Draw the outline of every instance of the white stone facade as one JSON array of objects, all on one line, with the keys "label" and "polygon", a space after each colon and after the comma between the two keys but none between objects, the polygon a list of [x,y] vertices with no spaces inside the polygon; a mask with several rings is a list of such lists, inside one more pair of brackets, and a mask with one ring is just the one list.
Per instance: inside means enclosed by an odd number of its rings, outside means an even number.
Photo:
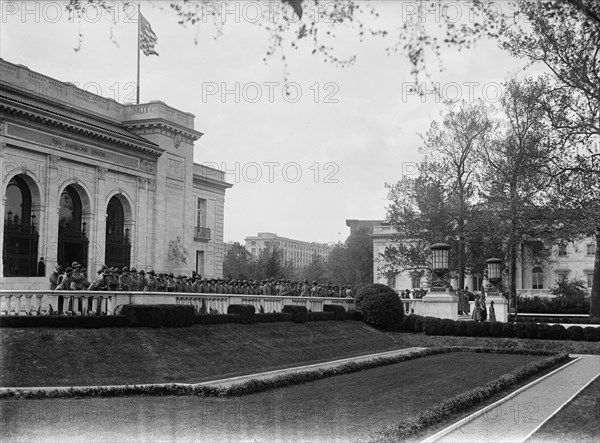
[{"label": "white stone facade", "polygon": [[[549,260],[541,266],[534,263],[526,263],[519,261],[517,269],[517,291],[522,294],[532,296],[548,296],[551,289],[556,286],[557,280],[565,278],[569,280],[576,279],[584,282],[585,286],[591,291],[595,256],[595,240],[591,238],[586,238],[581,241],[560,246],[556,245],[552,247],[552,254]],[[408,272],[402,272],[390,278],[380,273],[378,269],[380,264],[380,255],[384,252],[386,247],[392,245],[392,239],[395,232],[394,228],[385,220],[373,227],[373,251],[374,283],[386,284],[399,291],[418,288],[423,285],[424,281],[412,278]],[[465,286],[476,291],[480,290],[483,279],[470,275],[465,277]],[[534,270],[538,275],[534,279]]]},{"label": "white stone facade", "polygon": [[[61,258],[67,266],[73,257],[87,266],[90,277],[109,259],[140,269],[189,274],[197,268],[197,251],[204,251],[203,275],[218,277],[222,275],[222,248],[225,189],[232,186],[224,181],[224,173],[193,163],[194,142],[203,135],[194,129],[194,116],[157,101],[138,105],[122,105],[113,100],[98,96],[35,72],[21,65],[15,65],[0,59],[0,160],[2,187],[0,210],[4,218],[5,231],[0,241],[3,258],[0,269],[0,279],[3,289],[20,288],[38,289],[47,288],[48,276]],[[7,257],[14,252],[14,239],[6,243],[10,210],[14,229],[17,224],[32,226],[38,235],[36,256],[46,258],[45,276],[22,275],[24,267],[9,261]],[[114,238],[114,226],[130,246],[127,257],[116,260],[107,244]],[[14,192],[19,186],[29,192],[20,208],[8,207],[15,204]],[[199,237],[197,203],[199,198],[206,200],[205,211]],[[64,243],[69,228],[79,237],[74,243]],[[117,207],[115,217],[108,208]],[[62,219],[65,212],[73,217]],[[75,219],[77,226],[67,225]],[[70,211],[71,205],[80,209]]]}]

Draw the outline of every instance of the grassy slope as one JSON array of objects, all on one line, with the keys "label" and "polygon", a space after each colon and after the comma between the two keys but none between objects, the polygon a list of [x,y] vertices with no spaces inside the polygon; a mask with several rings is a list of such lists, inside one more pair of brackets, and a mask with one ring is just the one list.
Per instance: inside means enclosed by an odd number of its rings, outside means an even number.
[{"label": "grassy slope", "polygon": [[1,385],[6,387],[15,386],[49,386],[170,382],[196,382],[317,362],[398,348],[395,339],[357,322],[331,322],[291,323],[277,323],[245,325],[233,324],[201,326],[177,329],[121,328],[90,330],[1,328],[2,340],[0,355]]}]

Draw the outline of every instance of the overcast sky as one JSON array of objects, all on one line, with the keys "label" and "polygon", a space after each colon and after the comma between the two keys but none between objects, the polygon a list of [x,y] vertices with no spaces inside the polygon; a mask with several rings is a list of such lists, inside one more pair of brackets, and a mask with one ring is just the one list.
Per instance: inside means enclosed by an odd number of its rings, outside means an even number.
[{"label": "overcast sky", "polygon": [[[284,71],[279,55],[263,63],[269,44],[269,33],[251,22],[258,11],[268,17],[269,7],[263,2],[231,2],[222,36],[215,39],[216,29],[208,20],[198,28],[186,28],[178,25],[166,2],[142,2],[142,11],[158,37],[157,56],[141,56],[141,102],[160,100],[171,106],[194,114],[196,129],[206,134],[195,145],[195,161],[230,171],[226,179],[235,186],[226,192],[224,240],[243,242],[244,237],[266,231],[294,239],[322,242],[344,241],[349,232],[345,219],[383,219],[388,202],[384,183],[397,181],[419,159],[420,133],[424,133],[433,119],[438,119],[445,105],[433,93],[422,97],[406,93],[410,78],[405,56],[385,53],[394,40],[372,38],[360,43],[354,32],[343,32],[332,43],[338,56],[356,55],[356,62],[348,68],[336,67],[311,53],[311,44],[301,44],[299,50],[286,50],[290,80],[296,84],[290,97],[283,95]],[[120,10],[118,18],[91,8],[81,24],[70,20],[61,2],[2,2],[0,57],[62,81],[67,81],[122,102],[131,102],[136,78],[137,24],[133,9]],[[439,73],[435,64],[431,70],[447,97],[468,99],[482,96],[493,103],[500,85],[509,74],[520,72],[525,63],[511,58],[492,42],[484,41],[472,50],[443,52],[444,71]],[[380,6],[383,21],[392,31],[407,12],[407,3],[389,1]],[[426,26],[437,29],[439,13],[423,17]],[[222,94],[224,89],[235,91],[237,85],[239,93]],[[83,34],[80,51],[74,50],[79,44],[79,33]]]}]

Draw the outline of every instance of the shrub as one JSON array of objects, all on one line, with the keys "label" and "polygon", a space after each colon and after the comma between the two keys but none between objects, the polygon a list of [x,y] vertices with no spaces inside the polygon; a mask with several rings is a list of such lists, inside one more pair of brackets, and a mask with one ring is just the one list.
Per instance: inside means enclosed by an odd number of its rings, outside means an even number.
[{"label": "shrub", "polygon": [[339,320],[337,319],[336,318],[336,313],[332,312],[308,312],[307,315],[307,321],[330,321]]},{"label": "shrub", "polygon": [[496,337],[501,337],[502,333],[503,323],[497,322],[491,322],[489,326],[489,336]]},{"label": "shrub", "polygon": [[323,312],[332,312],[335,314],[334,317],[335,320],[339,320],[341,321],[345,320],[346,316],[346,311],[344,307],[339,305],[337,305],[327,304],[323,306]]},{"label": "shrub", "polygon": [[164,316],[162,326],[169,327],[179,327],[190,326],[194,324],[195,307],[191,305],[159,305],[163,310]]},{"label": "shrub", "polygon": [[441,335],[441,319],[434,317],[428,317],[430,316],[424,318],[423,323],[423,332],[427,335]]},{"label": "shrub", "polygon": [[453,321],[455,320],[449,319],[442,319],[441,321],[440,330],[441,328],[440,333],[443,335],[452,336],[456,335],[456,326],[458,322]]},{"label": "shrub", "polygon": [[421,316],[415,314],[411,314],[405,317],[404,316],[403,325],[403,331],[408,332],[415,332],[415,326],[417,319],[421,318]]},{"label": "shrub", "polygon": [[583,340],[583,330],[584,329],[579,326],[570,326],[567,330],[567,336],[569,340],[574,340],[578,341]]},{"label": "shrub", "polygon": [[379,284],[374,284],[366,286],[359,291],[357,306],[362,312],[364,317],[365,322],[375,326],[384,330],[392,330],[396,331],[401,329],[404,313],[404,309],[397,293],[392,289],[387,286]]},{"label": "shrub", "polygon": [[475,337],[479,336],[480,330],[480,323],[475,321],[469,321],[467,322],[466,331],[466,335],[470,337]]},{"label": "shrub", "polygon": [[276,313],[257,313],[254,317],[255,321],[260,323],[275,322],[281,322],[292,321],[292,314]]},{"label": "shrub", "polygon": [[584,340],[589,341],[598,341],[599,339],[598,335],[598,331],[597,331],[599,328],[589,326],[584,328],[583,329],[583,336]]},{"label": "shrub", "polygon": [[513,328],[514,332],[514,336],[518,338],[527,338],[527,331],[526,326],[531,323],[516,323]]},{"label": "shrub", "polygon": [[554,340],[563,340],[567,338],[567,331],[564,326],[563,326],[559,324],[557,324],[550,326],[548,333],[548,338]]},{"label": "shrub", "polygon": [[240,315],[236,314],[200,314],[194,316],[194,323],[202,325],[218,324],[233,323],[240,323]]},{"label": "shrub", "polygon": [[253,305],[237,304],[228,305],[227,314],[238,314],[240,317],[240,324],[249,324],[254,323],[255,319],[255,308]]},{"label": "shrub", "polygon": [[538,327],[536,336],[533,338],[544,339],[549,339],[550,337],[550,325],[549,325],[545,323],[541,323],[536,326]]},{"label": "shrub", "polygon": [[164,317],[164,311],[160,305],[124,305],[121,312],[128,317],[131,325],[134,326],[143,326],[157,328],[162,325]]},{"label": "shrub", "polygon": [[307,320],[307,316],[308,312],[306,307],[302,306],[288,305],[283,306],[283,313],[287,313],[292,314],[292,321],[295,323],[305,323]]},{"label": "shrub", "polygon": [[414,332],[418,333],[423,331],[423,317],[419,316],[415,321],[414,328]]},{"label": "shrub", "polygon": [[356,310],[349,310],[346,314],[346,320],[363,321],[363,317],[361,312]]},{"label": "shrub", "polygon": [[514,337],[514,329],[513,324],[509,323],[504,323],[502,326],[502,337]]},{"label": "shrub", "polygon": [[467,323],[469,322],[463,321],[457,321],[455,327],[455,335],[460,336],[466,336],[467,334]]},{"label": "shrub", "polygon": [[487,337],[490,336],[490,322],[488,321],[484,321],[480,323],[480,331],[479,335],[483,337]]}]

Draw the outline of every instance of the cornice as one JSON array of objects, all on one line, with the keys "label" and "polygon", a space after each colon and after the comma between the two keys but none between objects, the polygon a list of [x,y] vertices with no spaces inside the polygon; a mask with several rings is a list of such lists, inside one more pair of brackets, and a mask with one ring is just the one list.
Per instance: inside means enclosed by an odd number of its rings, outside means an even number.
[{"label": "cornice", "polygon": [[[136,134],[127,135],[110,131],[110,125],[114,126],[114,123],[103,122],[99,121],[99,126],[87,122],[56,113],[34,105],[18,101],[14,101],[6,97],[2,97],[0,104],[0,111],[10,116],[23,120],[34,122],[49,127],[68,131],[84,137],[98,140],[143,153],[155,157],[160,157],[165,150],[161,148],[156,144],[147,140],[141,140]],[[101,124],[109,128],[99,127]]]},{"label": "cornice", "polygon": [[203,133],[192,129],[181,126],[175,123],[158,118],[152,118],[152,119],[124,121],[123,123],[123,127],[130,131],[140,134],[150,133],[154,134],[158,133],[173,138],[180,136],[184,142],[192,144],[203,136]]}]

